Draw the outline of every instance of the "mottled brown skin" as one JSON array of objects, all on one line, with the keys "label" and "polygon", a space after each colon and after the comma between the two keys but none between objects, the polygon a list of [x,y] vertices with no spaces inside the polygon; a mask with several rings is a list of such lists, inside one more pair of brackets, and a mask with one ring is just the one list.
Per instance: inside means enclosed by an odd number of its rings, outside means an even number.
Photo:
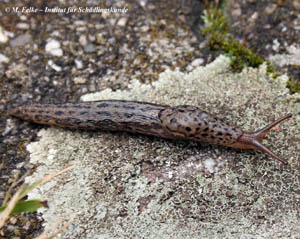
[{"label": "mottled brown skin", "polygon": [[193,106],[183,105],[174,107],[134,101],[112,100],[106,100],[105,101],[55,104],[37,104],[17,107],[9,111],[9,114],[19,118],[37,123],[66,128],[90,130],[123,131],[152,135],[172,139],[185,139],[205,142],[243,149],[255,149],[267,154],[284,163],[288,163],[281,159],[263,145],[261,143],[266,133],[277,124],[293,115],[289,114],[254,133],[246,133],[237,127],[228,125],[221,120]]}]

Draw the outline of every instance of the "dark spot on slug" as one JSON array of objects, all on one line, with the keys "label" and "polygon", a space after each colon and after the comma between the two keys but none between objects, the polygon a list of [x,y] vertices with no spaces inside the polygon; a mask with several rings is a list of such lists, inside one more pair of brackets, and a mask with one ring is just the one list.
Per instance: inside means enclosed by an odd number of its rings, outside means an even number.
[{"label": "dark spot on slug", "polygon": [[172,118],[170,121],[170,123],[174,124],[177,123],[177,119],[176,118]]},{"label": "dark spot on slug", "polygon": [[[43,104],[43,107],[48,108],[52,107],[50,106],[52,105],[45,103],[47,104]],[[59,107],[59,104],[58,105]],[[40,106],[41,106],[41,105],[40,104]]]},{"label": "dark spot on slug", "polygon": [[203,130],[205,132],[206,132],[210,129],[208,127]]},{"label": "dark spot on slug", "polygon": [[156,123],[152,122],[154,123],[151,123],[151,127],[156,128],[160,128],[160,125]]},{"label": "dark spot on slug", "polygon": [[127,118],[132,118],[133,116],[133,114],[127,113],[126,113],[123,115]]},{"label": "dark spot on slug", "polygon": [[170,131],[174,131],[172,129],[167,126],[165,127]]},{"label": "dark spot on slug", "polygon": [[143,112],[146,112],[152,110],[154,108],[150,107],[146,107],[139,109]]},{"label": "dark spot on slug", "polygon": [[126,109],[134,110],[136,108],[133,106],[127,105],[123,105],[123,108]]},{"label": "dark spot on slug", "polygon": [[79,124],[83,122],[79,119],[70,117],[71,118],[66,118],[67,123],[68,122],[72,122],[74,124]]},{"label": "dark spot on slug", "polygon": [[97,107],[100,108],[104,108],[109,107],[109,104],[105,103],[100,103],[102,104],[98,104]]},{"label": "dark spot on slug", "polygon": [[[89,105],[77,104],[73,104],[75,105],[72,105],[72,107],[82,109],[80,110],[85,109],[89,109],[92,107]],[[63,105],[59,108],[66,109],[69,107],[64,105]],[[97,106],[98,108],[98,105]]]},{"label": "dark spot on slug", "polygon": [[18,115],[22,113],[21,112],[20,110],[16,110],[14,114]]},{"label": "dark spot on slug", "polygon": [[56,110],[55,115],[63,115],[65,113],[62,111],[57,111]]},{"label": "dark spot on slug", "polygon": [[223,135],[222,132],[219,131],[217,134],[217,136],[222,136]]},{"label": "dark spot on slug", "polygon": [[26,118],[30,119],[30,115],[29,115],[25,113],[24,112],[23,116],[26,120]]},{"label": "dark spot on slug", "polygon": [[186,129],[186,131],[190,132],[191,130],[191,128],[189,127],[184,128]]},{"label": "dark spot on slug", "polygon": [[79,113],[81,114],[79,115],[85,115],[89,113],[87,111],[83,111]]},{"label": "dark spot on slug", "polygon": [[201,134],[202,137],[207,137],[209,135],[207,134]]},{"label": "dark spot on slug", "polygon": [[114,122],[112,120],[108,119],[103,119],[105,120],[101,120],[97,121],[97,125],[102,125],[102,124],[106,125],[110,124],[114,124]]},{"label": "dark spot on slug", "polygon": [[95,125],[95,122],[97,121],[93,120],[86,120],[86,124],[87,123],[91,125]]},{"label": "dark spot on slug", "polygon": [[108,112],[104,111],[99,111],[95,113],[98,115],[104,116],[108,116],[108,117],[112,115]]},{"label": "dark spot on slug", "polygon": [[36,115],[35,118],[37,121],[48,120],[46,121],[51,120],[51,117],[47,115]]},{"label": "dark spot on slug", "polygon": [[140,118],[141,119],[146,120],[157,121],[157,118],[156,117],[148,116],[141,114],[136,114],[135,116]]}]

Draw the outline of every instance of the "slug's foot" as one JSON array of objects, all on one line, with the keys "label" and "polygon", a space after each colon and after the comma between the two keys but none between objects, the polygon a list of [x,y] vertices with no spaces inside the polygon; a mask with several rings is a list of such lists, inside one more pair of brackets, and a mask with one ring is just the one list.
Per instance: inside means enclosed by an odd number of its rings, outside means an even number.
[{"label": "slug's foot", "polygon": [[277,120],[263,128],[253,133],[244,133],[238,138],[237,142],[231,145],[230,146],[230,147],[242,149],[252,149],[261,151],[263,153],[267,154],[273,158],[277,160],[278,160],[284,164],[288,164],[287,160],[282,159],[274,153],[261,143],[263,139],[267,138],[266,137],[266,134],[274,127],[283,121],[292,117],[292,114],[288,114],[283,117]]}]

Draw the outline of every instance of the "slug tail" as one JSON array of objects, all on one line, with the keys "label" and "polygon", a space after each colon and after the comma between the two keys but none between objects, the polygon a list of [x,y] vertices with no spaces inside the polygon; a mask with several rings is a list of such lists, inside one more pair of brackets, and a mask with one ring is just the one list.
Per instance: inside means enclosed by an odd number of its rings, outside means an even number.
[{"label": "slug tail", "polygon": [[8,115],[14,116],[20,118],[22,118],[23,113],[23,109],[22,108],[24,107],[17,107],[15,108],[9,109],[8,111]]},{"label": "slug tail", "polygon": [[292,114],[288,114],[283,117],[275,121],[263,128],[253,133],[244,133],[238,138],[236,143],[230,145],[230,147],[242,149],[252,149],[260,151],[263,153],[267,154],[273,158],[277,160],[278,160],[284,164],[288,164],[287,160],[282,159],[275,154],[269,149],[260,142],[265,138],[265,136],[270,130],[271,129],[283,121],[288,119],[292,117]]}]

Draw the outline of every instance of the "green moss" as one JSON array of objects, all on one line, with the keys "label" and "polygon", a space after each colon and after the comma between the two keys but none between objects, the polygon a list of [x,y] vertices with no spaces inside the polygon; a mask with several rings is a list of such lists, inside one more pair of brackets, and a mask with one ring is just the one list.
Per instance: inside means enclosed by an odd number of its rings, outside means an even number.
[{"label": "green moss", "polygon": [[296,93],[300,93],[300,84],[295,81],[294,78],[290,78],[287,83],[287,87],[288,87],[291,93],[291,94]]},{"label": "green moss", "polygon": [[[266,61],[262,58],[256,55],[249,49],[245,48],[242,44],[237,41],[233,39],[232,35],[229,34],[229,29],[230,29],[225,16],[221,10],[216,8],[206,10],[203,18],[205,23],[206,27],[202,29],[202,33],[208,38],[208,43],[211,50],[221,51],[226,53],[231,59],[231,67],[235,72],[239,72],[245,67],[257,67]],[[273,68],[268,64],[268,71],[272,72]]]},{"label": "green moss", "polygon": [[[215,51],[219,51],[225,54],[230,57],[231,61],[230,65],[232,70],[235,72],[240,72],[245,67],[252,67],[257,68],[266,61],[267,67],[267,74],[270,75],[271,73],[273,78],[276,78],[282,74],[276,72],[275,68],[269,62],[258,56],[254,52],[249,49],[247,49],[244,45],[233,39],[233,36],[229,32],[230,28],[226,17],[223,12],[223,10],[215,7],[213,7],[205,11],[203,18],[206,27],[202,29],[202,34],[207,37],[208,41],[209,48]],[[291,94],[298,92],[300,92],[300,85],[292,78],[287,82],[287,86],[290,90]]]}]

